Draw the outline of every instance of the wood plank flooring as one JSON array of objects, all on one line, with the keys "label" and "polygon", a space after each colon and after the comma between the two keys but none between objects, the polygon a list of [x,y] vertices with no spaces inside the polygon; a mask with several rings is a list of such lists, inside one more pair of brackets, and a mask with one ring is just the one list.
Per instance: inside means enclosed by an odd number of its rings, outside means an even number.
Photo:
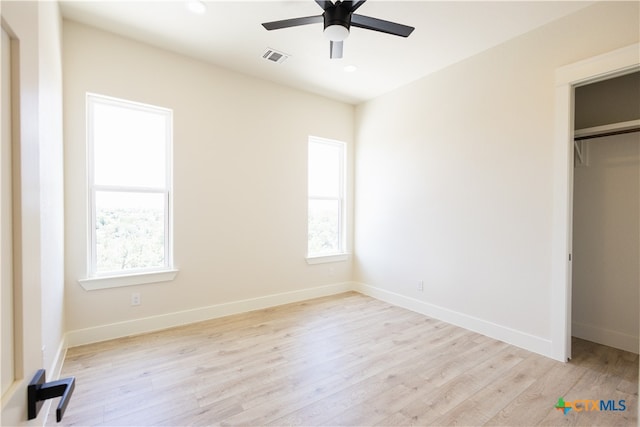
[{"label": "wood plank flooring", "polygon": [[[94,426],[305,425],[360,426],[441,425],[637,425],[638,397],[638,355],[577,339],[573,340],[574,358],[565,364],[483,336],[356,293],[346,293],[128,338],[68,349],[61,376],[77,376],[76,390],[61,424],[56,424],[53,410],[45,425]],[[567,401],[582,399],[625,401],[626,411],[570,412],[565,415],[553,407],[561,396]]]}]

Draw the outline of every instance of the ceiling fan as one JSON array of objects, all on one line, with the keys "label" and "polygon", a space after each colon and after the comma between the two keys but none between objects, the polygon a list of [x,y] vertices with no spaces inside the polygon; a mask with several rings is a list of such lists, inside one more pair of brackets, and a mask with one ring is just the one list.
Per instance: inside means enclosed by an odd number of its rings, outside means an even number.
[{"label": "ceiling fan", "polygon": [[330,0],[314,0],[325,11],[320,15],[303,17],[263,23],[263,27],[268,30],[272,30],[304,25],[322,22],[324,23],[324,34],[330,41],[330,59],[342,58],[343,52],[343,41],[348,37],[351,26],[367,29],[404,37],[408,37],[415,28],[393,22],[356,14],[354,12],[364,4],[366,0],[345,1],[338,0],[334,3]]}]

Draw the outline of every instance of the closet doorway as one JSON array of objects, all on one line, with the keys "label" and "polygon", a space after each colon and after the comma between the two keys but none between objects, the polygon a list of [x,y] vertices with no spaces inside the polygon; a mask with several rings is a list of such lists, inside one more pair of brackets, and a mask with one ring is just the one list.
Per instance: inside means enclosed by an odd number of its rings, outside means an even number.
[{"label": "closet doorway", "polygon": [[639,351],[640,308],[640,72],[635,72],[575,88],[575,126],[573,188],[573,217],[571,327],[573,336],[635,353]]}]

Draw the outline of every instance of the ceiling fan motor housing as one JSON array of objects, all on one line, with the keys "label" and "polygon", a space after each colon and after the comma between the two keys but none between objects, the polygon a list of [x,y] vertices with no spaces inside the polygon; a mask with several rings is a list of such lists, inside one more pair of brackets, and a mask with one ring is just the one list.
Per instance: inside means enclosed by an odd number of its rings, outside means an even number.
[{"label": "ceiling fan motor housing", "polygon": [[322,15],[318,15],[295,18],[263,23],[263,27],[268,30],[273,30],[317,23],[323,20],[325,37],[330,40],[330,59],[336,59],[342,58],[343,50],[343,42],[348,36],[352,25],[356,27],[404,37],[408,37],[415,28],[412,27],[372,17],[354,14],[367,0],[335,0],[314,0],[323,10]]},{"label": "ceiling fan motor housing", "polygon": [[351,23],[351,19],[352,13],[346,8],[341,6],[341,2],[337,2],[336,4],[326,9],[323,14],[324,22],[324,33],[326,37],[333,41],[343,41],[349,34],[349,30]]}]

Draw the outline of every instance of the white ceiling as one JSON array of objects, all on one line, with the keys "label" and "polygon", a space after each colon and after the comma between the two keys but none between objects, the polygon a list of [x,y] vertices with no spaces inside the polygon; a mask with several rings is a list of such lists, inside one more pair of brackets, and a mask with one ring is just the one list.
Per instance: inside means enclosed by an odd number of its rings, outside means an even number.
[{"label": "white ceiling", "polygon": [[[322,10],[313,0],[259,1],[205,1],[207,8],[205,15],[196,15],[186,9],[186,1],[61,1],[61,9],[64,17],[189,56],[239,72],[355,104],[380,95],[594,3],[590,1],[398,1],[368,0],[356,13],[413,26],[415,30],[407,39],[354,27],[344,44],[344,58],[329,60],[329,43],[322,33],[322,23],[272,31],[265,30],[260,24],[269,21],[321,14]],[[278,64],[261,58],[268,47],[292,55],[285,62]],[[344,72],[345,65],[356,65],[357,72]]]}]

